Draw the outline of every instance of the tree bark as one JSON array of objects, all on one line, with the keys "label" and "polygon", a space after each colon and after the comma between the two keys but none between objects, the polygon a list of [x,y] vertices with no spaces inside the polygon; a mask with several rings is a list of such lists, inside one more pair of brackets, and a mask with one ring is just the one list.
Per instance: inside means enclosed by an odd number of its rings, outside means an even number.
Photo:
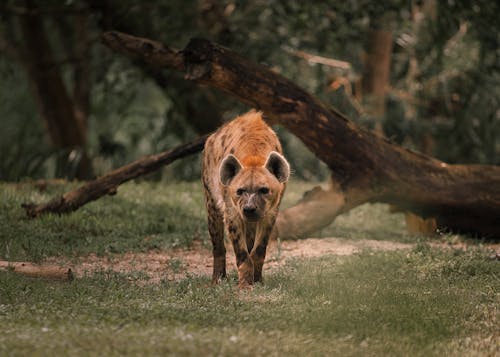
[{"label": "tree bark", "polygon": [[[437,221],[432,217],[423,218],[410,212],[406,212],[405,215],[406,226],[409,233],[431,235],[436,234],[437,228]],[[435,20],[435,4],[434,0],[429,1],[427,0],[419,4],[413,3],[411,21],[413,33],[417,34],[422,26],[422,18],[420,8],[425,16]],[[406,79],[408,90],[412,97],[417,97],[417,77],[419,71],[417,57],[413,48],[409,62],[409,67]],[[421,152],[427,155],[433,155],[433,149],[435,142],[431,132],[427,131],[420,137],[417,144]],[[413,103],[408,100],[406,107],[413,119],[423,121],[432,119],[427,117],[417,117],[417,109]]]},{"label": "tree bark", "polygon": [[116,194],[118,186],[123,183],[152,172],[180,158],[193,154],[202,150],[207,136],[202,136],[189,143],[177,147],[168,151],[154,155],[147,156],[115,170],[103,176],[89,182],[75,190],[66,193],[61,196],[56,197],[48,202],[43,204],[33,204],[27,203],[22,205],[29,217],[33,218],[48,213],[68,213],[76,210],[80,207],[103,196],[108,194],[112,195]]},{"label": "tree bark", "polygon": [[[438,226],[460,232],[471,232],[485,236],[499,236],[500,198],[500,167],[484,165],[449,165],[441,161],[396,145],[385,139],[356,125],[334,109],[325,105],[290,81],[262,65],[256,64],[227,49],[202,39],[193,39],[183,51],[174,51],[157,42],[114,32],[104,33],[105,43],[114,50],[144,59],[148,63],[155,66],[168,67],[185,72],[185,78],[217,88],[251,106],[264,111],[271,123],[280,123],[303,141],[332,171],[332,190],[338,195],[331,209],[336,215],[364,202],[387,202],[424,217],[436,217]],[[278,227],[296,223],[293,216]],[[324,214],[331,218],[332,213]]]},{"label": "tree bark", "polygon": [[75,118],[82,130],[86,139],[88,124],[88,117],[90,113],[90,93],[91,89],[90,57],[90,52],[88,36],[88,20],[89,14],[83,11],[74,16],[74,27],[75,37],[73,50],[76,61],[73,72],[73,88],[74,108]]},{"label": "tree bark", "polygon": [[8,270],[23,275],[30,277],[37,278],[49,279],[54,280],[66,280],[71,281],[74,277],[74,273],[71,268],[67,268],[58,266],[43,266],[27,262],[18,262],[0,261],[0,270]]},{"label": "tree bark", "polygon": [[[25,43],[23,63],[26,68],[37,102],[41,116],[45,123],[52,143],[56,148],[72,150],[76,149],[80,151],[81,157],[76,167],[76,177],[82,179],[91,178],[91,165],[84,149],[86,144],[86,117],[88,109],[88,103],[86,110],[80,106],[76,106],[66,88],[58,66],[53,56],[50,44],[46,34],[42,19],[37,12],[33,11],[20,16],[20,25]],[[81,99],[88,95],[88,86],[84,88],[80,85],[78,89],[78,104],[82,104]],[[86,62],[85,58],[78,59]],[[86,81],[87,79],[77,78]]]},{"label": "tree bark", "polygon": [[306,200],[280,214],[278,222],[281,237],[302,236],[311,232],[291,230],[287,228],[306,226],[313,216],[319,221],[318,226],[309,228],[316,230],[333,220],[337,215],[365,202],[382,202],[394,204],[404,211],[409,210],[421,216],[435,216],[440,227],[462,232],[472,232],[484,236],[500,236],[500,167],[483,165],[450,165],[438,160],[401,147],[356,125],[334,109],[327,106],[287,79],[275,73],[265,66],[254,63],[227,49],[202,39],[193,39],[183,51],[175,51],[155,41],[115,32],[104,33],[104,42],[114,50],[145,60],[149,64],[159,67],[169,67],[186,73],[185,78],[220,89],[247,104],[263,111],[271,124],[278,123],[284,126],[303,141],[332,171],[332,183],[323,202]]},{"label": "tree bark", "polygon": [[373,28],[368,32],[368,41],[367,54],[365,60],[365,69],[363,74],[362,83],[364,101],[367,105],[367,112],[372,116],[375,121],[375,131],[381,134],[383,133],[382,122],[385,112],[386,95],[389,87],[390,68],[392,52],[393,41],[391,32],[385,30]]}]

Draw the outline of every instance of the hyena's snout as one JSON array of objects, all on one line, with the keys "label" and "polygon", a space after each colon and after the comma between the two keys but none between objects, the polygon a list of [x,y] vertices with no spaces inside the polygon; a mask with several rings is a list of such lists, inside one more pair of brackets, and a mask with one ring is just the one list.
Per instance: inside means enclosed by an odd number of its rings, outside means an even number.
[{"label": "hyena's snout", "polygon": [[256,206],[252,206],[248,205],[243,207],[243,213],[246,219],[250,221],[258,220],[260,217],[259,213],[257,212],[257,208]]},{"label": "hyena's snout", "polygon": [[249,221],[256,221],[260,219],[261,217],[261,211],[255,201],[255,197],[254,197],[253,193],[249,198],[247,202],[244,203],[242,210],[244,217]]}]

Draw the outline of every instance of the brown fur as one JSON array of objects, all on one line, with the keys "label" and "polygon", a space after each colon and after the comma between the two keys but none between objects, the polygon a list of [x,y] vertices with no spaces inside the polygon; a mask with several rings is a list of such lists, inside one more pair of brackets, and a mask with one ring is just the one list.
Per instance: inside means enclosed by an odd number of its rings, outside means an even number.
[{"label": "brown fur", "polygon": [[261,112],[250,111],[225,125],[207,139],[203,156],[202,180],[204,185],[208,218],[208,226],[213,246],[214,265],[213,270],[213,279],[215,283],[226,276],[226,262],[224,240],[224,231],[233,244],[237,262],[240,287],[247,287],[262,279],[262,271],[268,240],[273,231],[279,206],[289,174],[289,165],[281,155],[281,146],[275,132],[263,121]]}]

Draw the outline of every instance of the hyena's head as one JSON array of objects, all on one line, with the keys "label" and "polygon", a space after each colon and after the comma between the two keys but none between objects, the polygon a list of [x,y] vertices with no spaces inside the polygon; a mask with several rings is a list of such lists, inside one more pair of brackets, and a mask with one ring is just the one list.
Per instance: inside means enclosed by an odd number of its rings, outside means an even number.
[{"label": "hyena's head", "polygon": [[243,165],[232,153],[225,157],[221,164],[219,172],[220,176],[220,182],[227,188],[231,201],[243,219],[254,222],[264,218],[270,210],[277,210],[285,182],[288,180],[290,173],[290,168],[288,163],[282,155],[272,150],[266,160],[250,160],[250,165]]}]

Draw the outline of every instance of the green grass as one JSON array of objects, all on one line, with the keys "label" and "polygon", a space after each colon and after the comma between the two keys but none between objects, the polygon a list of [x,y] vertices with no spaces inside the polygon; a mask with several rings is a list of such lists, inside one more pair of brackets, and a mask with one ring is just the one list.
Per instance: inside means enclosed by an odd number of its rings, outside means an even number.
[{"label": "green grass", "polygon": [[371,355],[492,355],[499,352],[498,315],[500,280],[499,264],[479,250],[463,253],[433,250],[420,244],[413,252],[363,253],[348,257],[328,257],[312,260],[297,260],[280,271],[268,276],[266,283],[250,292],[238,293],[233,279],[216,287],[209,287],[209,278],[189,278],[175,283],[145,284],[132,283],[123,275],[105,272],[69,283],[61,283],[31,280],[8,273],[0,273],[0,355],[121,355],[125,354],[226,355]]},{"label": "green grass", "polygon": [[[133,182],[120,186],[117,195],[104,197],[88,204],[68,215],[46,215],[34,220],[27,219],[20,204],[28,202],[42,203],[77,186],[75,183],[53,187],[44,192],[39,192],[30,183],[14,184],[0,183],[0,254],[0,259],[39,261],[50,256],[77,256],[91,253],[104,254],[190,246],[194,240],[200,240],[208,244],[209,240],[206,224],[206,214],[201,182],[167,184],[142,182],[137,184]],[[361,206],[337,218],[333,224],[313,236],[320,237],[332,236],[356,239],[379,239],[412,242],[420,241],[421,237],[410,236],[405,232],[403,214],[389,214],[387,205],[378,204]],[[311,188],[312,184],[300,182],[290,182],[282,207],[287,207],[297,202],[305,191]]]},{"label": "green grass", "polygon": [[[386,252],[366,252],[344,257],[327,256],[311,260],[294,260],[280,270],[266,275],[266,283],[249,292],[237,292],[234,272],[229,280],[216,287],[210,287],[209,277],[189,277],[175,282],[149,283],[145,272],[135,271],[125,274],[103,271],[69,283],[29,279],[0,270],[0,356],[51,355],[224,355],[369,356],[498,355],[500,342],[498,311],[500,300],[500,264],[479,244],[466,251],[432,249],[423,238],[405,234],[402,215],[389,214],[386,205],[364,205],[337,219],[335,223],[318,234],[357,239],[385,239],[418,243],[412,251]],[[161,184],[130,183],[121,187],[117,196],[104,198],[66,216],[47,216],[34,220],[26,219],[19,204],[29,201],[42,202],[70,188],[69,184],[40,193],[29,185],[0,184],[0,259],[39,261],[49,256],[76,256],[91,253],[104,254],[188,246],[196,239],[208,242],[201,188],[198,183]],[[284,206],[292,204],[312,185],[293,181],[288,189]],[[172,270],[181,270],[183,261],[173,259],[169,264]]]},{"label": "green grass", "polygon": [[117,253],[188,246],[196,239],[208,240],[203,196],[199,183],[181,183],[173,184],[129,183],[120,187],[116,196],[108,196],[91,203],[68,215],[46,215],[34,220],[27,219],[21,204],[27,202],[43,202],[74,187],[74,185],[63,185],[42,194],[27,184],[20,185],[0,184],[0,257],[5,259],[38,261],[49,256],[66,255],[66,256],[87,254],[93,252],[98,254]]}]

